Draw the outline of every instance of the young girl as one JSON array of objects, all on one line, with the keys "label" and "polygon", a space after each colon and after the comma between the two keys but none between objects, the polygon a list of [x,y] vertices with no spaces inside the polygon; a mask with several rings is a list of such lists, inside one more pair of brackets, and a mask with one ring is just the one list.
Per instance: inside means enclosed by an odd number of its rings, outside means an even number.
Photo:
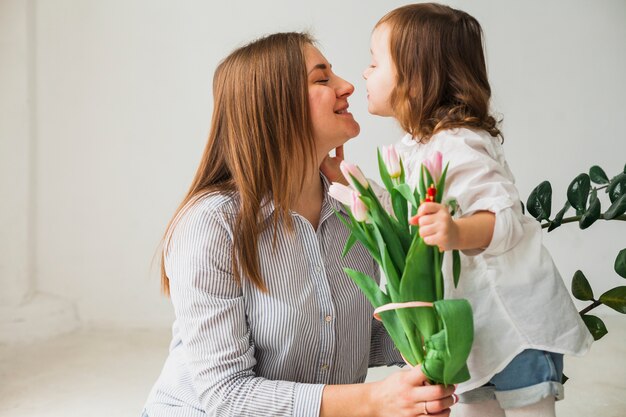
[{"label": "young girl", "polygon": [[[372,62],[363,74],[367,85],[369,112],[376,115],[395,117],[407,134],[397,146],[409,173],[409,183],[417,184],[420,164],[438,151],[449,164],[445,198],[455,198],[459,204],[458,215],[452,218],[446,206],[433,203],[422,204],[419,210],[419,232],[426,242],[443,250],[458,249],[462,251],[462,272],[458,289],[453,286],[450,256],[445,261],[446,298],[467,298],[473,306],[475,324],[474,346],[468,363],[472,378],[458,387],[462,402],[455,409],[456,415],[481,417],[492,416],[554,416],[554,400],[564,397],[561,383],[563,354],[581,355],[587,351],[592,340],[572,302],[552,259],[542,244],[542,233],[538,222],[523,215],[519,195],[501,145],[501,133],[489,111],[490,90],[482,46],[482,30],[476,19],[464,12],[436,4],[414,4],[396,9],[384,16],[376,25],[371,38]],[[344,154],[340,149],[337,157],[327,159],[324,169],[328,176],[340,177],[336,166]],[[388,198],[380,187],[381,200]]]},{"label": "young girl", "polygon": [[348,233],[333,212],[346,210],[336,201],[326,197],[329,182],[320,175],[319,167],[326,154],[359,133],[359,126],[347,109],[353,86],[333,73],[330,64],[304,33],[273,34],[236,50],[221,62],[214,76],[214,111],[209,139],[191,187],[167,230],[162,267],[163,289],[170,294],[176,316],[169,356],[145,406],[144,417],[252,416],[413,416],[430,413],[446,417],[453,402],[451,387],[424,386],[426,379],[420,370],[398,371],[384,380],[363,384],[368,367],[401,363],[400,356],[383,327],[372,318],[373,309],[360,291],[343,273],[342,266],[347,263],[377,277],[378,267],[363,247],[357,247],[343,260],[341,255]]}]

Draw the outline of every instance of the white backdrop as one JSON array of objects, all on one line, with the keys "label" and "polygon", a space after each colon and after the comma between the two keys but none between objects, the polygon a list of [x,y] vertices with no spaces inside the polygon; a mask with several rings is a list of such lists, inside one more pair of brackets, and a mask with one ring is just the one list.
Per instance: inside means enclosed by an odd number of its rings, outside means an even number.
[{"label": "white backdrop", "polygon": [[[13,75],[29,86],[30,96],[24,96],[23,88],[4,89],[2,103],[21,103],[29,114],[12,122],[22,128],[17,136],[8,128],[1,129],[3,148],[19,152],[18,157],[2,154],[4,190],[16,181],[5,175],[32,176],[27,192],[13,208],[26,206],[32,234],[20,253],[25,280],[33,280],[32,290],[58,296],[75,304],[80,320],[86,324],[149,327],[170,326],[173,315],[168,300],[159,294],[158,263],[153,260],[164,227],[188,187],[204,145],[212,112],[211,79],[216,65],[230,50],[256,37],[275,31],[310,30],[337,73],[357,86],[350,105],[363,133],[347,145],[347,158],[361,165],[368,175],[376,179],[375,146],[396,141],[401,133],[391,120],[368,116],[362,71],[369,62],[369,36],[372,26],[384,13],[406,2],[394,1],[231,1],[226,2],[145,0],[32,0],[16,7],[20,2],[0,0],[0,13],[14,13],[26,22],[23,55],[11,41],[0,43],[0,63],[7,68],[26,68],[28,76]],[[623,77],[626,60],[626,1],[527,1],[523,2],[475,0],[445,2],[470,12],[481,21],[485,34],[494,110],[504,116],[505,149],[524,201],[534,186],[546,178],[551,181],[556,195],[554,213],[564,204],[567,185],[578,174],[599,163],[613,176],[626,164],[626,136],[621,129],[626,117],[626,84]],[[565,225],[545,238],[568,285],[574,270],[583,269],[598,292],[624,283],[613,271],[613,261],[619,249],[626,247],[626,222],[597,224],[582,232],[574,225]],[[5,242],[20,240],[29,229],[25,226],[8,232]],[[29,59],[7,60],[3,58],[24,55]],[[9,274],[14,270],[3,268],[0,273]],[[33,145],[24,147],[21,138]]]}]

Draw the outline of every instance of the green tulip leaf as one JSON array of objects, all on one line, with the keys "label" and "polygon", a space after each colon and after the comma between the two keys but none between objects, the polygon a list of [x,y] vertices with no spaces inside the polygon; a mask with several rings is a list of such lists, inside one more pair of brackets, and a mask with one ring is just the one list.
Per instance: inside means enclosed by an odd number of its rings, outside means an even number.
[{"label": "green tulip leaf", "polygon": [[626,248],[623,248],[618,254],[615,261],[614,268],[617,274],[619,274],[621,277],[626,278]]},{"label": "green tulip leaf", "polygon": [[381,152],[379,147],[377,150],[377,156],[380,176],[382,181],[386,188],[390,193],[393,188],[392,181],[385,163],[384,162]]},{"label": "green tulip leaf", "polygon": [[590,168],[589,175],[591,181],[597,184],[605,184],[609,183],[609,180],[604,170],[600,167],[596,165],[595,165]]},{"label": "green tulip leaf", "polygon": [[461,264],[460,253],[457,249],[452,251],[453,261],[453,279],[455,288],[457,288],[460,277],[461,269]]},{"label": "green tulip leaf", "polygon": [[591,195],[589,207],[585,213],[580,217],[579,225],[581,229],[585,229],[592,225],[595,221],[599,219],[601,215],[601,206],[600,201],[597,197],[597,193],[594,188]]},{"label": "green tulip leaf", "polygon": [[626,192],[617,199],[611,205],[604,214],[604,219],[610,220],[615,218],[625,213],[626,211]]},{"label": "green tulip leaf", "polygon": [[551,212],[552,188],[549,181],[544,181],[533,189],[527,201],[526,207],[529,213],[539,221],[548,220],[550,216]]},{"label": "green tulip leaf", "polygon": [[603,304],[623,314],[626,314],[626,286],[620,286],[609,290],[600,296],[599,301]]},{"label": "green tulip leaf", "polygon": [[593,300],[593,292],[591,287],[587,279],[581,270],[577,270],[574,275],[572,281],[571,288],[573,296],[577,299],[582,301],[586,301]]},{"label": "green tulip leaf", "polygon": [[389,297],[382,291],[374,279],[359,271],[348,268],[344,268],[344,272],[350,277],[366,296],[372,305],[376,308],[389,303],[390,301]]},{"label": "green tulip leaf", "polygon": [[443,325],[443,329],[426,341],[427,353],[422,368],[425,375],[435,382],[447,385],[459,383],[468,380],[470,376],[466,364],[472,346],[474,329],[471,305],[464,299],[449,299],[436,301],[434,306],[440,321]]},{"label": "green tulip leaf", "polygon": [[571,205],[577,210],[577,214],[582,214],[586,208],[586,204],[590,189],[590,180],[589,176],[585,172],[576,177],[570,184],[568,188],[567,195],[568,200]]},{"label": "green tulip leaf", "polygon": [[[414,301],[433,302],[436,298],[436,292],[434,279],[435,273],[435,266],[433,260],[433,252],[435,248],[426,244],[420,236],[416,235],[406,260],[406,266],[404,270],[400,282],[400,300],[394,300],[394,302],[407,302]],[[421,334],[425,337],[431,337],[437,330],[437,322],[433,308],[418,308],[411,311],[411,316]]]},{"label": "green tulip leaf", "polygon": [[403,183],[396,186],[395,189],[398,192],[403,196],[405,200],[411,203],[411,205],[415,207],[419,205],[417,201],[416,200],[415,195],[411,189],[408,184]]},{"label": "green tulip leaf", "polygon": [[611,203],[615,202],[621,196],[626,193],[626,173],[621,173],[612,179],[608,188],[607,189]]},{"label": "green tulip leaf", "polygon": [[357,241],[357,239],[354,233],[351,233],[346,243],[341,256],[343,257],[341,258],[345,257],[350,250]]},{"label": "green tulip leaf", "polygon": [[400,227],[405,231],[407,231],[409,226],[408,219],[408,204],[403,194],[394,188],[391,192],[391,200],[394,212],[395,215]]},{"label": "green tulip leaf", "polygon": [[608,332],[604,323],[601,319],[595,316],[591,315],[583,315],[582,319],[593,337],[596,341],[603,337]]}]

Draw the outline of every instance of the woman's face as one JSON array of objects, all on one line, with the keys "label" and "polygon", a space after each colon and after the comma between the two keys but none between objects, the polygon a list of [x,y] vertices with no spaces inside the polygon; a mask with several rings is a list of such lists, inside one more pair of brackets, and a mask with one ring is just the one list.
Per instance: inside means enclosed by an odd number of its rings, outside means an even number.
[{"label": "woman's face", "polygon": [[392,61],[389,49],[389,27],[385,23],[376,28],[372,34],[371,41],[371,65],[363,71],[363,76],[366,82],[368,96],[368,111],[372,114],[382,116],[393,116],[394,114],[390,101],[390,97],[396,83],[397,77],[395,67]]},{"label": "woman's face", "polygon": [[348,110],[348,97],[354,92],[354,86],[333,73],[331,66],[318,49],[309,44],[305,50],[306,67],[308,76],[308,92],[309,104],[317,153],[319,157],[324,157],[333,149],[344,144],[347,140],[359,135],[360,127]]}]

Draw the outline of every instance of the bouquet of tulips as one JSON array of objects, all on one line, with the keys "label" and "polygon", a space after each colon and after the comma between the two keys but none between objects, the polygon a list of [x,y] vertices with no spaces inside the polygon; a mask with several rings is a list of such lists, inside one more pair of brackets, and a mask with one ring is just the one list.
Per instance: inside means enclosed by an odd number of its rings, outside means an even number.
[{"label": "bouquet of tulips", "polygon": [[[419,205],[426,201],[441,203],[444,192],[448,164],[442,172],[442,155],[438,152],[434,158],[421,165],[418,186],[413,189],[405,181],[405,168],[394,147],[390,145],[377,153],[381,178],[390,196],[393,215],[386,211],[359,168],[345,161],[341,165],[341,170],[351,186],[335,183],[330,186],[329,194],[343,203],[348,210],[349,220],[336,213],[351,233],[343,252],[344,256],[358,240],[380,265],[387,279],[384,292],[373,278],[350,268],[343,269],[363,292],[375,308],[375,317],[382,321],[393,341],[407,363],[412,366],[420,364],[423,372],[433,383],[454,384],[468,380],[470,376],[466,364],[473,340],[473,322],[471,306],[466,299],[444,299],[444,283],[442,273],[443,254],[438,247],[427,245],[420,236],[417,212]],[[460,257],[458,251],[452,251],[454,286],[458,284],[460,273]],[[456,201],[446,202],[454,215]]]}]

